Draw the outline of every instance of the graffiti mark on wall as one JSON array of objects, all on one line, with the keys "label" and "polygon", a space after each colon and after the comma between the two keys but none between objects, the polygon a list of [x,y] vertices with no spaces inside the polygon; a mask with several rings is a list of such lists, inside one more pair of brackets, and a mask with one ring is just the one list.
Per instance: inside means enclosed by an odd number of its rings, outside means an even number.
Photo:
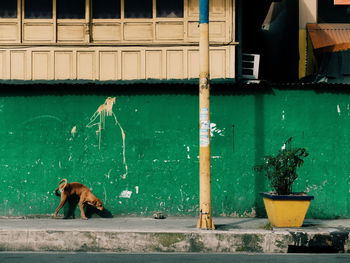
[{"label": "graffiti mark on wall", "polygon": [[33,121],[40,120],[38,119],[43,119],[47,118],[48,119],[52,119],[62,123],[64,122],[59,118],[55,116],[51,115],[40,115],[29,119],[22,123],[22,125],[25,125]]},{"label": "graffiti mark on wall", "polygon": [[86,127],[91,128],[97,126],[96,135],[98,136],[99,146],[99,150],[101,147],[101,141],[102,135],[101,137],[102,132],[105,128],[106,117],[109,116],[113,117],[116,126],[119,127],[121,133],[122,139],[123,160],[123,164],[125,168],[125,173],[121,176],[124,180],[127,176],[128,172],[128,166],[126,160],[126,146],[125,142],[126,136],[124,130],[118,120],[117,117],[113,111],[113,106],[116,102],[116,98],[114,97],[108,97],[103,104],[99,106],[95,113],[90,117],[90,121],[86,126]]}]

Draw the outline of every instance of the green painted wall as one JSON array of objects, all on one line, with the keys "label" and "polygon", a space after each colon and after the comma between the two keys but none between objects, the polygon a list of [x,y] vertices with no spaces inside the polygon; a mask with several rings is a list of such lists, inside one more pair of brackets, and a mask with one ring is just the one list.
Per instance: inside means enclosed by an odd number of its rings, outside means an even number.
[{"label": "green painted wall", "polygon": [[[191,86],[192,92],[181,92],[159,93],[155,91],[136,93],[115,92],[107,94],[84,95],[80,91],[72,95],[42,95],[50,92],[21,95],[1,95],[0,103],[0,215],[9,216],[36,214],[51,214],[60,200],[52,193],[61,178],[81,182],[91,188],[114,215],[148,215],[155,211],[163,211],[171,215],[198,215],[198,97]],[[294,136],[294,145],[305,147],[311,152],[299,172],[300,176],[295,185],[295,191],[306,190],[316,198],[311,205],[308,216],[316,218],[350,217],[350,157],[350,93],[320,92],[313,90],[272,90],[224,93],[214,92],[212,96],[212,166],[213,210],[215,215],[264,216],[264,210],[258,192],[269,189],[265,178],[251,169],[266,154],[275,153],[287,138]],[[101,141],[99,146],[98,126],[87,127],[91,117],[108,96],[118,98],[112,110],[116,116],[106,116],[105,128],[101,133]],[[125,148],[123,142],[122,129],[125,133]],[[125,149],[125,163],[122,156]],[[76,89],[72,86],[65,89]]]}]

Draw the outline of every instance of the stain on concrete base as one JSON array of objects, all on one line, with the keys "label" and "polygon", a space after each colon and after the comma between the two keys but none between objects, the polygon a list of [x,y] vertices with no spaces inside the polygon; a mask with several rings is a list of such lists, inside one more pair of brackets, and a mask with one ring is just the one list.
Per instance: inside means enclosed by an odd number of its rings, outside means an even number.
[{"label": "stain on concrete base", "polygon": [[242,252],[257,253],[287,253],[298,249],[307,251],[307,248],[315,250],[318,248],[330,249],[334,252],[350,252],[350,243],[349,232],[315,233],[309,233],[271,230],[273,231],[226,231],[228,232],[214,231],[172,232],[167,233],[163,232],[158,233],[154,232],[127,232],[83,231],[46,231],[38,230],[34,231],[12,230],[2,230],[0,233],[0,251],[65,251],[96,252],[205,252],[228,253]]}]

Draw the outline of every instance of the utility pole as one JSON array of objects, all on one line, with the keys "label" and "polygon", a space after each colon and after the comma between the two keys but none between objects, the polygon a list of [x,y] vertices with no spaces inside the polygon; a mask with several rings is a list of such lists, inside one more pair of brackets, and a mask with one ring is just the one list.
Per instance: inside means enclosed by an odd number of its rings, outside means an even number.
[{"label": "utility pole", "polygon": [[211,199],[211,186],[210,163],[210,96],[209,73],[209,0],[200,0],[199,6],[200,12],[200,17],[199,21],[200,29],[200,40],[199,44],[200,56],[200,65],[199,88],[199,119],[200,131],[199,129],[200,137],[200,214],[197,225],[198,228],[211,230],[215,228],[212,218]]}]

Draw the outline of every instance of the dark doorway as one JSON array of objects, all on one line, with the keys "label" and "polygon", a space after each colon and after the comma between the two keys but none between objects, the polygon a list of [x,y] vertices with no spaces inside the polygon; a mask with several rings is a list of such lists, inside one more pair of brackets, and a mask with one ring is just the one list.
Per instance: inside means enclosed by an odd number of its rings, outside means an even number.
[{"label": "dark doorway", "polygon": [[[253,54],[260,54],[259,79],[277,82],[292,82],[298,80],[298,31],[299,27],[298,8],[298,1],[292,0],[282,0],[278,1],[268,0],[237,0],[237,12],[238,16],[237,27],[237,36],[241,46],[238,50],[238,60],[239,58],[239,52]],[[272,3],[279,5],[277,11],[270,21],[268,28],[262,28]]]}]

